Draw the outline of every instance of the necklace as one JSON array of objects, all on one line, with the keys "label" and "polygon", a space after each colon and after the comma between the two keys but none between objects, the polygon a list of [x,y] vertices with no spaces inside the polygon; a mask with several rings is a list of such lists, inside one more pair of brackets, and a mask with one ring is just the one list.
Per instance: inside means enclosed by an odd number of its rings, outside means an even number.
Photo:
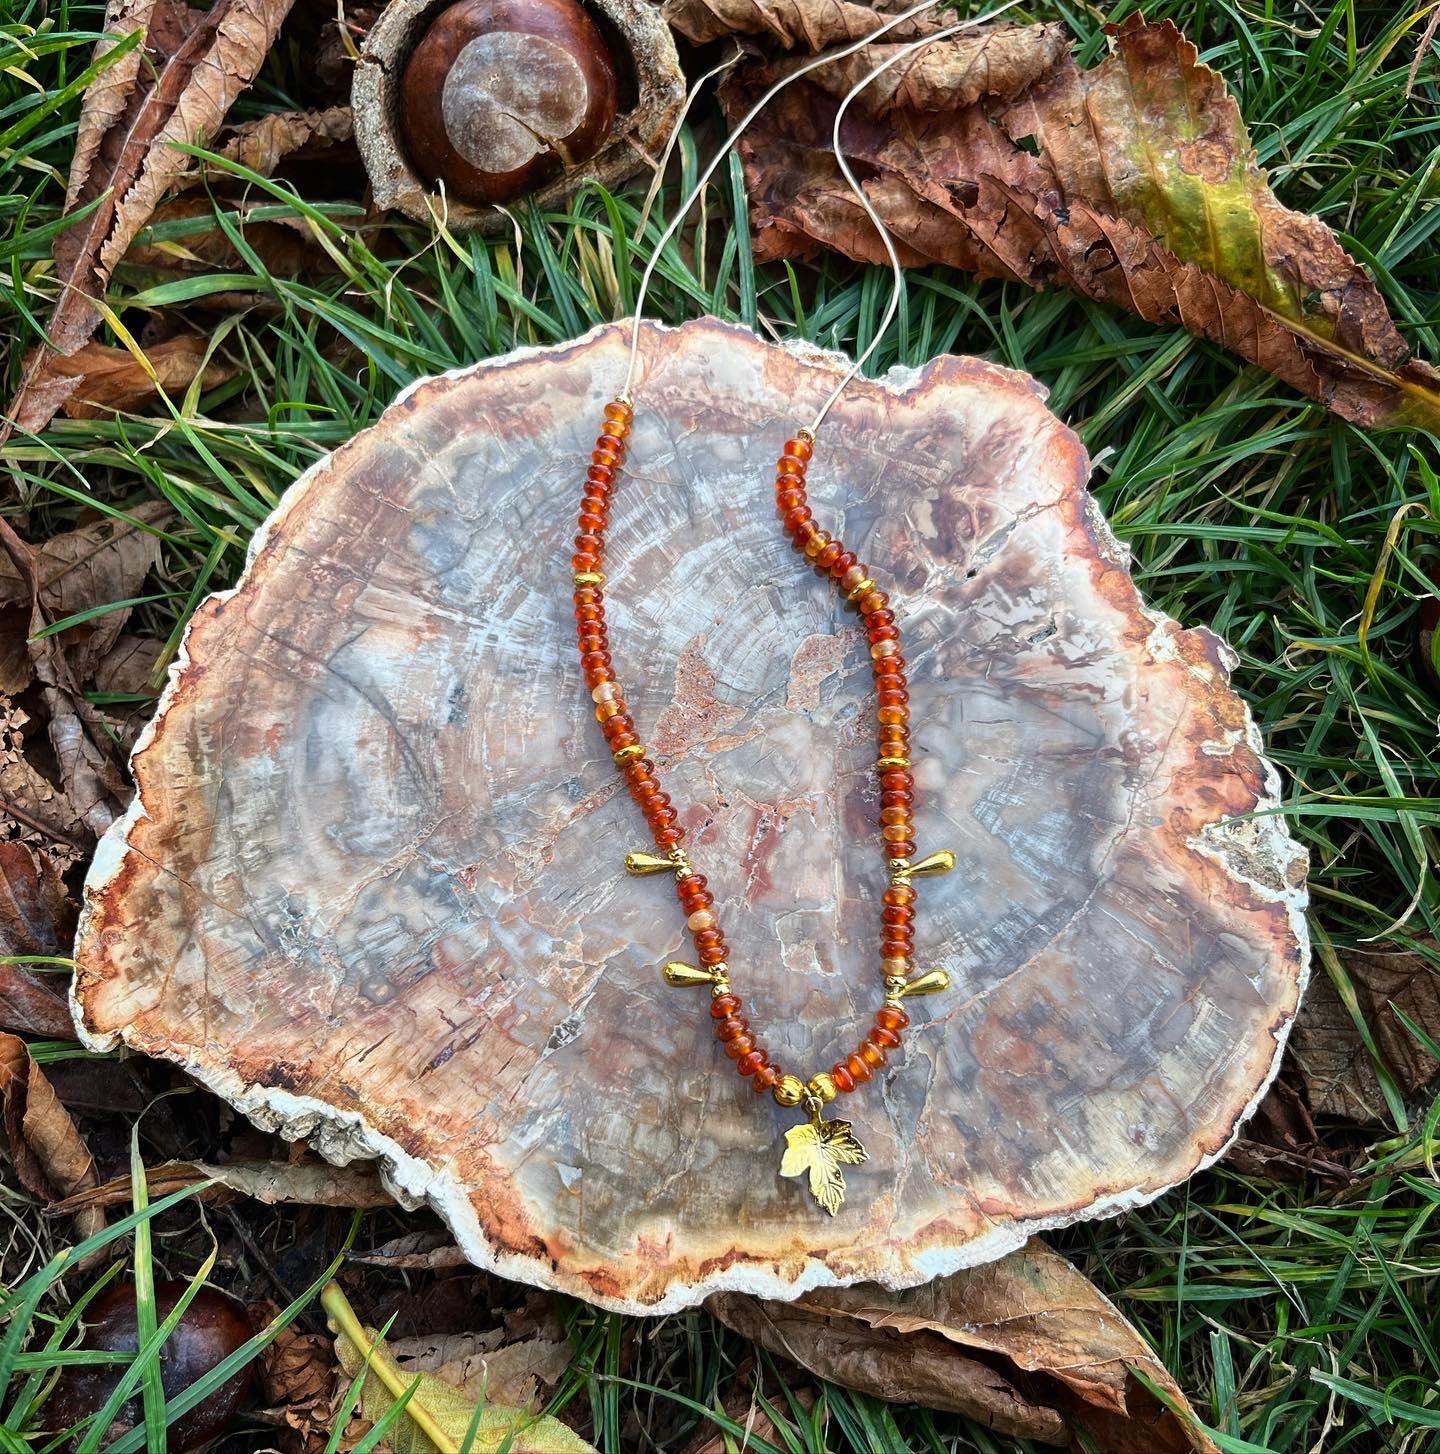
[{"label": "necklace", "polygon": [[630,391],[637,365],[640,307],[664,247],[734,141],[782,87],[815,68],[858,51],[887,31],[931,8],[938,0],[922,0],[844,48],[810,60],[775,83],[738,123],[662,233],[641,279],[631,337],[629,370],[621,395],[604,407],[604,419],[583,484],[572,565],[580,667],[613,760],[649,827],[658,852],[638,851],[626,855],[625,869],[634,876],[673,872],[679,901],[700,963],[673,961],[664,966],[664,979],[675,987],[709,985],[714,1033],[739,1074],[784,1108],[803,1108],[806,1120],[786,1131],[781,1176],[807,1176],[815,1200],[833,1217],[845,1200],[844,1166],[862,1164],[868,1156],[848,1121],[823,1118],[824,1106],[867,1085],[900,1047],[909,1019],[903,1001],[949,988],[949,977],[941,968],[914,975],[915,879],[951,871],[956,856],[944,849],[914,861],[915,786],[910,755],[909,696],[899,622],[888,598],[854,553],[816,524],[807,502],[806,480],[819,424],[879,343],[899,307],[904,275],[890,234],[844,158],[840,132],[848,106],[874,78],[922,47],[989,19],[1016,0],[895,49],[853,86],[836,109],[831,137],[837,165],[883,241],[894,279],[890,300],[873,340],[835,386],[812,423],[787,441],[776,465],[776,508],[791,545],[822,575],[830,578],[859,613],[866,632],[877,692],[880,837],[886,857],[888,884],[882,895],[880,964],[885,996],[856,1050],[806,1079],[785,1070],[762,1045],[732,988],[725,938],[706,877],[690,866],[679,816],[628,710],[610,651],[604,606],[604,536],[634,417]]},{"label": "necklace", "polygon": [[709,1013],[725,1054],[758,1094],[768,1091],[782,1108],[803,1107],[808,1119],[786,1132],[781,1176],[808,1174],[811,1193],[832,1216],[845,1200],[844,1166],[862,1163],[868,1155],[847,1121],[823,1119],[823,1106],[869,1082],[900,1046],[909,1020],[902,1001],[948,988],[948,975],[939,969],[912,977],[917,892],[912,880],[950,870],[956,859],[945,849],[914,862],[914,778],[911,770],[908,692],[900,625],[887,597],[852,551],[817,525],[807,504],[806,477],[815,444],[813,432],[804,428],[786,443],[776,467],[776,508],[793,547],[840,589],[864,622],[877,692],[880,835],[887,861],[888,885],[882,895],[880,962],[885,998],[855,1051],[807,1079],[786,1071],[761,1044],[732,988],[725,939],[706,876],[690,867],[678,814],[630,714],[610,651],[604,606],[604,535],[633,420],[632,405],[618,399],[605,406],[604,421],[584,480],[572,566],[580,666],[614,762],[651,831],[657,851],[627,854],[624,867],[635,876],[671,871],[700,964],[672,961],[663,970],[671,986],[711,986]]}]

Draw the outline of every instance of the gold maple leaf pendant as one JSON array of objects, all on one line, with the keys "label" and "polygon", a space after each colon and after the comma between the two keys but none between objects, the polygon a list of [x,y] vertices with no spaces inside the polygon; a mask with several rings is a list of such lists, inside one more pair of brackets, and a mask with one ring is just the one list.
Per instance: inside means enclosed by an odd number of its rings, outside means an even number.
[{"label": "gold maple leaf pendant", "polygon": [[808,1172],[810,1189],[817,1202],[833,1217],[844,1202],[846,1186],[841,1167],[866,1162],[868,1153],[852,1132],[852,1124],[846,1121],[821,1119],[818,1100],[810,1103],[808,1122],[792,1128],[785,1133],[786,1146],[779,1173],[787,1177],[796,1177]]}]

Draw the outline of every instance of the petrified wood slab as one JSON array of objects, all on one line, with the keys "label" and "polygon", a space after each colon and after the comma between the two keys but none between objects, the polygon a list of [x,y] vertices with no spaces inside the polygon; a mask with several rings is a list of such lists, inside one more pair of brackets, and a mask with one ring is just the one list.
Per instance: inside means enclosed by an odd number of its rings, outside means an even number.
[{"label": "petrified wood slab", "polygon": [[[76,1006],[87,1041],[173,1059],[256,1119],[311,1138],[334,1160],[377,1155],[401,1194],[435,1204],[474,1261],[617,1308],[661,1311],[727,1288],[784,1296],[820,1283],[865,1278],[899,1286],[1000,1255],[1037,1229],[1140,1204],[1219,1155],[1273,1073],[1305,973],[1303,856],[1272,813],[1277,786],[1216,638],[1147,610],[1085,486],[1085,454],[1024,375],[954,357],[847,393],[821,437],[810,493],[906,607],[923,852],[953,846],[961,867],[923,888],[922,962],[949,966],[955,988],[918,1004],[908,1051],[844,1110],[871,1151],[835,1221],[776,1171],[787,1114],[740,1083],[709,1037],[701,991],[667,989],[657,967],[686,947],[669,881],[626,879],[621,855],[644,840],[604,751],[573,661],[568,554],[580,465],[624,372],[625,332],[612,329],[424,382],[292,489],[257,542],[243,583],[200,608],[159,713],[134,754],[138,799],[97,853],[77,949]],[[771,346],[709,319],[672,332],[646,327],[634,449],[611,527],[611,630],[634,709],[683,806],[693,856],[724,904],[737,986],[786,1063],[820,1069],[855,1039],[875,995],[879,890],[867,661],[853,616],[791,555],[773,519],[770,477],[779,445],[832,386],[835,357]]]}]

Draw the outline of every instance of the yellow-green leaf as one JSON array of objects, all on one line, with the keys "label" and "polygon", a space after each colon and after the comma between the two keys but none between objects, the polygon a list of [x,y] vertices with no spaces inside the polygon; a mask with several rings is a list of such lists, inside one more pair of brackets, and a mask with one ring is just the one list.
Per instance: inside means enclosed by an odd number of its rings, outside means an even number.
[{"label": "yellow-green leaf", "polygon": [[[400,1368],[376,1331],[361,1325],[339,1287],[331,1283],[321,1297],[336,1339],[336,1357],[345,1373],[352,1378],[365,1368],[359,1408],[364,1418],[373,1424],[380,1422],[413,1384],[414,1390],[385,1439],[393,1454],[459,1454],[474,1424],[476,1404],[452,1384],[431,1374],[409,1375]],[[472,1454],[494,1454],[504,1446],[511,1454],[595,1454],[593,1447],[558,1419],[486,1402],[469,1448]]]}]

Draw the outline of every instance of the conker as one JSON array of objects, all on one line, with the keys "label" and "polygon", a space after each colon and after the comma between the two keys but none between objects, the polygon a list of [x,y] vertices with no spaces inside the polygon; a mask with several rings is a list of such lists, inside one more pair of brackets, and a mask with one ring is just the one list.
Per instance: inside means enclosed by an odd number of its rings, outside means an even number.
[{"label": "conker", "polygon": [[405,66],[400,105],[401,128],[413,166],[433,183],[441,182],[457,199],[476,204],[506,202],[592,157],[604,143],[616,117],[618,85],[614,61],[600,28],[577,0],[460,0],[442,11],[420,39]]},{"label": "conker", "polygon": [[[189,1387],[252,1336],[253,1329],[244,1308],[228,1295],[206,1286],[197,1293],[160,1351],[161,1381],[167,1400]],[[39,1414],[42,1427],[57,1434],[98,1411],[110,1396],[124,1371],[123,1364],[71,1365],[63,1370]],[[249,1364],[175,1422],[167,1432],[167,1448],[177,1454],[215,1439],[234,1415],[252,1382]],[[80,1348],[134,1353],[139,1345],[134,1285],[117,1284],[98,1296],[83,1313],[86,1329]],[[157,1321],[163,1320],[174,1308],[187,1284],[161,1281],[154,1286]],[[139,1393],[121,1408],[110,1436],[143,1421]]]}]

